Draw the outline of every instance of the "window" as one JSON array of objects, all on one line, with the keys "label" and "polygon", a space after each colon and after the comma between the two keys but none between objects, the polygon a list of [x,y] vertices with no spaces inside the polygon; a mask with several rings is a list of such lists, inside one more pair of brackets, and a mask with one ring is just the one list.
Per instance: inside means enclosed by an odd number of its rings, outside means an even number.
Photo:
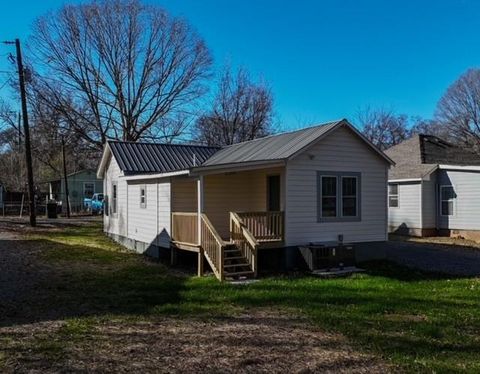
[{"label": "window", "polygon": [[357,177],[351,176],[342,177],[342,217],[357,217]]},{"label": "window", "polygon": [[454,201],[456,197],[453,186],[441,186],[440,188],[441,202],[440,201],[441,207],[441,215],[444,216],[449,216],[454,215]]},{"label": "window", "polygon": [[92,198],[95,192],[94,189],[95,186],[94,183],[86,182],[84,184],[84,192],[83,194],[85,198],[89,198],[90,199]]},{"label": "window", "polygon": [[140,207],[142,208],[146,208],[146,187],[145,185],[141,185],[140,188]]},{"label": "window", "polygon": [[115,181],[112,185],[112,197],[111,210],[112,214],[116,214],[117,212],[117,184]]},{"label": "window", "polygon": [[399,207],[399,195],[398,190],[399,192],[398,185],[399,184],[389,184],[388,186],[388,190],[389,194],[388,195],[389,207],[395,207],[395,208]]},{"label": "window", "polygon": [[360,220],[360,186],[361,174],[353,172],[317,172],[318,182],[318,222],[324,221],[328,222],[333,221],[356,221]]},{"label": "window", "polygon": [[322,198],[321,205],[321,213],[322,217],[337,217],[337,177],[333,176],[322,176],[321,193]]}]

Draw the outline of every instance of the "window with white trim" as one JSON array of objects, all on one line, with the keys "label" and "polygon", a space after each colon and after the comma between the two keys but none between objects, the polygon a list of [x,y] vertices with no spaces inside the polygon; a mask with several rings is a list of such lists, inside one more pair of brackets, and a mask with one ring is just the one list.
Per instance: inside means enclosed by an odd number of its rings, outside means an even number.
[{"label": "window with white trim", "polygon": [[318,188],[318,212],[317,217],[319,222],[344,221],[360,221],[360,188],[361,174],[357,172],[317,172]]},{"label": "window with white trim", "polygon": [[444,216],[450,216],[454,215],[454,204],[456,197],[456,195],[453,186],[440,186],[440,203],[441,215]]},{"label": "window with white trim", "polygon": [[399,206],[399,187],[398,183],[396,184],[389,184],[388,187],[388,203],[390,208],[398,208]]},{"label": "window with white trim", "polygon": [[142,208],[146,208],[146,185],[141,185],[140,188],[140,207]]}]

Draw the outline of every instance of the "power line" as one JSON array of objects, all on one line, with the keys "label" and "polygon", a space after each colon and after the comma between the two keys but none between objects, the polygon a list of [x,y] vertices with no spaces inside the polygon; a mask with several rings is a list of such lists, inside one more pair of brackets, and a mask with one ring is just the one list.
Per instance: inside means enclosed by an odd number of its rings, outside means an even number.
[{"label": "power line", "polygon": [[6,81],[0,86],[0,90],[1,90],[10,82],[8,80]]}]

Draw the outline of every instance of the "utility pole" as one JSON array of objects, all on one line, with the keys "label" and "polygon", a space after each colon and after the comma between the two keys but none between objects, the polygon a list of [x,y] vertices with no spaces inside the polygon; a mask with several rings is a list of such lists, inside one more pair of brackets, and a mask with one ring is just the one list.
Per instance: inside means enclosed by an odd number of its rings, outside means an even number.
[{"label": "utility pole", "polygon": [[21,112],[18,112],[18,121],[17,125],[18,131],[18,146],[20,149],[21,145],[21,135],[22,137],[21,130],[21,121],[22,117],[21,116]]},{"label": "utility pole", "polygon": [[70,207],[69,194],[68,185],[67,170],[66,163],[65,148],[65,144],[64,137],[62,134],[61,138],[62,144],[62,150],[63,166],[64,178],[65,192],[67,208],[67,218],[70,218]]},{"label": "utility pole", "polygon": [[25,152],[27,171],[29,197],[30,215],[30,225],[35,228],[36,224],[35,197],[32,161],[30,140],[27,105],[25,85],[25,72],[23,66],[20,42],[18,38],[13,41],[2,42],[5,44],[15,44],[17,64],[19,79],[19,85],[21,97],[21,101],[23,122],[25,142]]}]

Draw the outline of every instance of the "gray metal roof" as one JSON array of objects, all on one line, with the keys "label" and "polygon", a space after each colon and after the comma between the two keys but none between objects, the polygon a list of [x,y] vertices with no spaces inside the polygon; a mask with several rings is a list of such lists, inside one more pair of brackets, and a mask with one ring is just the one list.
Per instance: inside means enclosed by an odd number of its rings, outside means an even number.
[{"label": "gray metal roof", "polygon": [[[387,156],[380,151],[346,120],[329,122],[300,130],[269,136],[220,148],[192,145],[179,145],[110,141],[108,144],[121,170],[128,174],[163,173],[190,169],[201,170],[208,167],[221,167],[243,163],[278,161],[285,160],[293,156],[329,132],[341,126],[347,126],[360,137],[374,150],[388,162],[392,162]],[[97,173],[101,177],[106,164],[105,152]]]},{"label": "gray metal roof", "polygon": [[219,148],[193,145],[163,144],[144,143],[133,142],[109,141],[108,144],[121,170],[127,174],[148,173],[163,173],[188,169],[202,164],[212,155],[219,150]]},{"label": "gray metal roof", "polygon": [[202,164],[202,167],[248,162],[261,161],[280,160],[287,159],[336,126],[345,120],[340,120],[319,125],[300,130],[265,137],[228,146],[220,150]]}]

